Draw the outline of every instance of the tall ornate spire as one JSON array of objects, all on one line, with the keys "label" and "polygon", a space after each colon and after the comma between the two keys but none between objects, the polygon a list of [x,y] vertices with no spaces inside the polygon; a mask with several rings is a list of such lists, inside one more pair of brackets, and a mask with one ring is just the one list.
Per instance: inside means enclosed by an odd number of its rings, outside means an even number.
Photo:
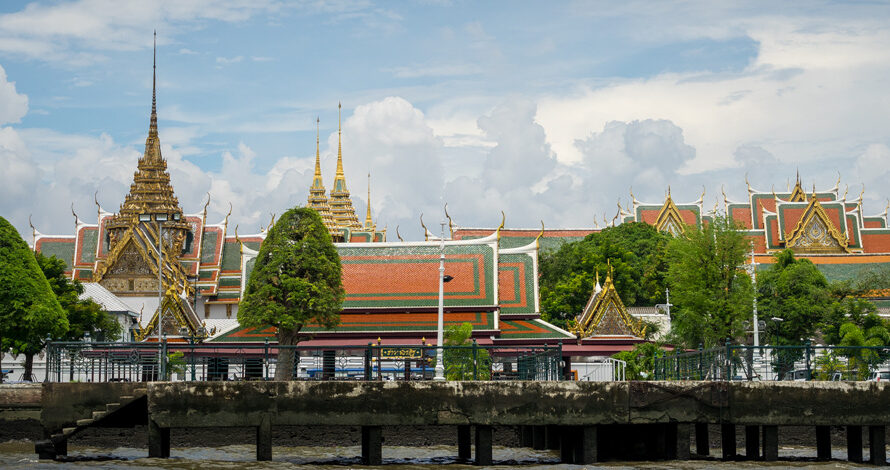
[{"label": "tall ornate spire", "polygon": [[342,105],[338,103],[338,155],[337,166],[334,183],[331,191],[329,203],[334,221],[342,236],[342,229],[357,230],[361,230],[362,226],[359,222],[355,213],[345,179],[345,174],[343,169],[342,150],[342,128],[340,114],[342,109]]},{"label": "tall ornate spire", "polygon": [[171,184],[166,162],[162,157],[158,134],[156,88],[157,90],[156,71],[156,32],[155,34],[153,57],[153,78],[152,101],[149,132],[146,140],[144,154],[138,161],[133,183],[118,213],[109,224],[109,230],[124,229],[137,223],[139,214],[167,214],[169,221],[165,227],[180,229],[188,232],[189,226],[185,221],[179,221],[182,211]]},{"label": "tall ornate spire", "polygon": [[315,172],[313,182],[309,192],[308,201],[308,207],[314,209],[319,213],[326,228],[333,234],[336,227],[328,204],[328,200],[322,178],[320,162],[320,148],[319,127],[320,119],[317,117],[317,134]]},{"label": "tall ornate spire", "polygon": [[156,137],[157,133],[157,122],[156,99],[156,39],[157,35],[155,30],[154,32],[153,53],[153,77],[152,100],[152,105],[150,119],[150,135],[153,133]]},{"label": "tall ornate spire", "polygon": [[373,222],[371,214],[370,184],[370,173],[368,173],[368,186],[367,190],[368,192],[367,203],[367,207],[366,218],[364,224],[364,230],[373,232],[376,228]]}]

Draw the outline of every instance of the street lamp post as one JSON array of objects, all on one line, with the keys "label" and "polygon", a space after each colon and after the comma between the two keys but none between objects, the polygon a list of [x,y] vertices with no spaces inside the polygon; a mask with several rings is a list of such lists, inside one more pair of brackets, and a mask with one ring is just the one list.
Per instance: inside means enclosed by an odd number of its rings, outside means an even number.
[{"label": "street lamp post", "polygon": [[444,275],[445,269],[444,265],[445,259],[445,254],[444,249],[445,245],[444,234],[444,229],[446,222],[442,220],[441,225],[440,250],[440,261],[438,281],[439,294],[438,299],[437,339],[437,347],[435,373],[434,380],[445,381],[445,372],[443,358],[443,338],[444,334],[443,330],[444,304]]},{"label": "street lamp post", "polygon": [[759,326],[757,306],[756,276],[756,268],[757,264],[755,258],[753,244],[750,255],[751,257],[751,262],[749,265],[749,273],[751,277],[754,292],[753,301],[753,338],[755,347],[760,347],[759,334]]}]

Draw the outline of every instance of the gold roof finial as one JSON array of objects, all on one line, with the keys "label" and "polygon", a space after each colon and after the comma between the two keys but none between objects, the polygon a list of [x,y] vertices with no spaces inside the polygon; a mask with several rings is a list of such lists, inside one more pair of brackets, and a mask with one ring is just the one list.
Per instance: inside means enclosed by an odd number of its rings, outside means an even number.
[{"label": "gold roof finial", "polygon": [[500,231],[504,228],[505,224],[505,214],[503,210],[501,211],[502,215],[502,221],[498,228],[497,229],[497,239],[500,240]]},{"label": "gold roof finial", "polygon": [[536,247],[536,249],[540,250],[540,241],[539,243],[540,238],[544,235],[545,230],[545,226],[543,220],[541,220],[541,231],[535,239]]},{"label": "gold roof finial", "polygon": [[420,218],[420,223],[424,231],[424,235],[425,241],[429,241],[429,231],[425,225],[422,218],[423,217],[423,213],[421,211]]},{"label": "gold roof finial", "polygon": [[396,232],[397,238],[398,238],[400,242],[404,242],[404,241],[399,232],[399,226],[398,224],[396,228]]},{"label": "gold roof finial", "polygon": [[447,203],[445,203],[444,208],[445,215],[448,220],[449,232],[451,238],[453,238],[453,222],[447,210]]}]

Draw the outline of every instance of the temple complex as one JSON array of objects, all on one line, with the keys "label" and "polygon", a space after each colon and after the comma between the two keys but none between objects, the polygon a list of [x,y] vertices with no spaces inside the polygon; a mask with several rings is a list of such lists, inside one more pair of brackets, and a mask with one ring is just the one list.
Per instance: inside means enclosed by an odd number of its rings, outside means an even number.
[{"label": "temple complex", "polygon": [[[541,319],[538,262],[539,253],[602,230],[598,220],[588,229],[506,229],[504,214],[499,228],[457,228],[446,210],[448,231],[438,237],[424,227],[425,241],[389,243],[372,218],[368,177],[368,205],[364,224],[357,219],[343,171],[342,130],[338,117],[338,155],[333,184],[328,194],[322,178],[318,119],[314,176],[308,191],[307,206],[318,211],[340,254],[345,297],[338,328],[328,331],[316,325],[305,325],[306,345],[433,344],[437,326],[439,250],[444,251],[446,272],[453,280],[444,285],[445,325],[472,324],[474,340],[481,345],[562,345],[566,361],[610,355],[644,341],[647,322],[661,323],[662,334],[669,328],[669,314],[654,307],[626,307],[615,291],[610,268],[601,286],[598,278],[589,301],[568,332]],[[116,214],[106,211],[97,203],[97,223],[84,222],[75,214],[75,235],[43,235],[32,225],[34,250],[65,260],[72,279],[100,284],[140,316],[131,333],[137,340],[199,340],[218,343],[275,342],[274,327],[242,328],[236,320],[237,310],[261,246],[275,219],[257,233],[244,234],[229,225],[229,214],[216,224],[207,221],[208,198],[200,212],[185,213],[175,195],[160,147],[156,107],[156,89],[153,85],[150,125],[143,156],[139,159],[130,190]],[[890,230],[887,226],[887,211],[870,217],[862,214],[862,193],[852,201],[838,189],[805,191],[798,177],[795,186],[782,193],[755,191],[749,184],[747,202],[730,201],[724,194],[723,212],[739,224],[752,242],[755,263],[772,264],[772,254],[787,247],[812,261],[831,279],[848,279],[890,263]],[[661,203],[642,203],[631,193],[631,207],[620,206],[612,220],[603,217],[602,226],[641,221],[676,236],[693,227],[710,223],[718,214],[719,204],[710,210],[703,209],[704,193],[693,203],[675,202],[668,187]]]}]

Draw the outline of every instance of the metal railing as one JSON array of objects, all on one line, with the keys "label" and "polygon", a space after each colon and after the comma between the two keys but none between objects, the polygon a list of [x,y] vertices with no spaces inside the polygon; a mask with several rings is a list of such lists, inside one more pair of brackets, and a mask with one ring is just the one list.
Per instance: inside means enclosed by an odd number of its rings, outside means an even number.
[{"label": "metal railing", "polygon": [[[370,344],[363,346],[282,346],[267,343],[235,344],[194,344],[162,341],[158,343],[113,343],[49,342],[46,351],[47,366],[45,382],[106,382],[117,381],[142,382],[163,380],[190,381],[273,380],[278,364],[277,357],[280,349],[287,348],[294,351],[294,380],[431,380],[434,374],[436,346]],[[450,380],[561,380],[562,346],[484,346],[474,343],[463,346],[442,346],[446,376]]]},{"label": "metal railing", "polygon": [[723,347],[683,352],[678,351],[655,357],[654,380],[731,380],[754,381],[811,380],[868,380],[881,371],[887,371],[890,363],[890,347],[844,346],[815,346],[808,343],[803,345],[785,346],[767,346],[727,345]]}]

